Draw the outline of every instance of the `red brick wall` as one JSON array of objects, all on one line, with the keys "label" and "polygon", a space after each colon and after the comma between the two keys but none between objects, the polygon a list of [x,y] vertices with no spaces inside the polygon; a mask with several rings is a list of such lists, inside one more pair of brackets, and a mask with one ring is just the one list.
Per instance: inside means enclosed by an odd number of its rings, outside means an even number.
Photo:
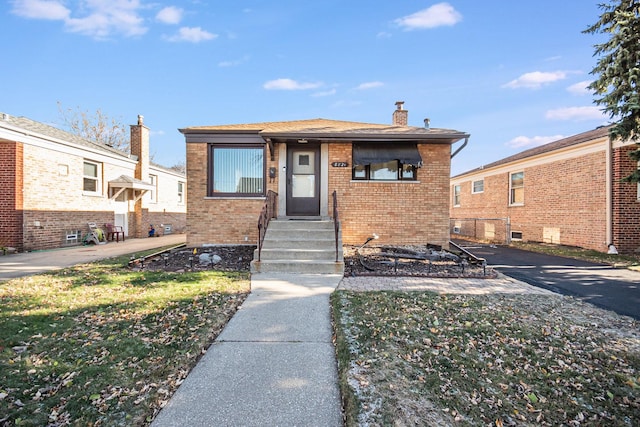
[{"label": "red brick wall", "polygon": [[[351,179],[351,168],[337,168],[329,167],[329,195],[336,189],[341,220],[343,244],[361,244],[373,233],[380,235],[377,244],[423,244],[430,243],[444,245],[449,241],[449,210],[448,206],[450,162],[450,145],[418,145],[424,163],[417,173],[418,182],[390,182],[356,181]],[[347,161],[352,166],[352,147],[350,143],[329,144],[329,163]]]},{"label": "red brick wall", "polygon": [[629,152],[636,149],[637,145],[633,145],[615,149],[613,153],[613,167],[612,169],[613,179],[612,183],[613,187],[613,241],[620,253],[631,253],[640,251],[640,202],[638,199],[638,184],[623,182],[621,180],[630,174],[638,167],[636,162],[631,159],[628,155]]},{"label": "red brick wall", "polygon": [[22,236],[23,221],[22,217],[23,201],[22,187],[23,175],[23,145],[18,143],[10,142],[0,142],[0,180],[3,184],[2,192],[0,190],[0,246],[14,247],[19,251],[23,251]]},{"label": "red brick wall", "polygon": [[[595,249],[602,251],[607,250],[606,231],[606,154],[604,150],[576,157],[532,165],[523,168],[515,166],[512,170],[497,173],[489,171],[484,175],[478,174],[461,182],[461,200],[460,207],[454,207],[451,201],[451,218],[482,218],[509,217],[511,221],[511,231],[521,231],[525,241],[548,242]],[[509,206],[509,173],[524,171],[524,206]],[[484,193],[471,194],[472,180],[484,178]]]},{"label": "red brick wall", "polygon": [[[208,143],[188,143],[187,148],[187,192],[189,196],[187,200],[187,245],[191,247],[201,246],[207,244],[256,244],[258,234],[257,229],[258,217],[265,202],[264,198],[207,198]],[[278,154],[276,149],[274,161],[270,161],[270,153],[267,148],[265,159],[267,168],[278,166]],[[277,191],[277,179],[272,182],[267,181],[267,190]]]},{"label": "red brick wall", "polygon": [[[343,240],[344,244],[360,244],[374,232],[381,236],[377,243],[384,244],[422,244],[431,243],[445,245],[449,238],[449,208],[448,204],[450,163],[450,145],[419,145],[424,166],[418,170],[418,182],[374,182],[352,181],[351,176],[351,167],[329,167],[328,190],[330,196],[336,190],[341,218]],[[257,220],[265,199],[227,198],[207,198],[207,143],[188,143],[187,148],[188,200],[187,215],[187,245],[256,243],[257,239]],[[352,166],[352,151],[350,143],[331,143],[328,147],[328,162],[347,162]],[[278,149],[273,162],[267,154],[267,167],[278,167]],[[280,174],[277,179],[268,185],[269,189],[276,191]],[[332,198],[329,196],[329,211],[332,216]]]}]

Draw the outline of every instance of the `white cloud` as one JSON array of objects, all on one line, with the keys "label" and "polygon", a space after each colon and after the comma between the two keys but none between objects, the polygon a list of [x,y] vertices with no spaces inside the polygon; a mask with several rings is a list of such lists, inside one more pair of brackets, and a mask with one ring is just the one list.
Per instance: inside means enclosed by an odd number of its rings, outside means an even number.
[{"label": "white cloud", "polygon": [[378,81],[374,81],[372,82],[366,82],[359,85],[354,89],[356,90],[366,90],[384,86],[384,83]]},{"label": "white cloud", "polygon": [[219,36],[202,29],[201,27],[181,27],[178,31],[178,33],[172,36],[165,38],[169,41],[174,42],[185,42],[198,43],[203,41],[212,40]]},{"label": "white cloud", "polygon": [[545,117],[552,120],[577,121],[605,119],[607,118],[598,106],[584,106],[582,107],[571,107],[555,109],[547,111]]},{"label": "white cloud", "polygon": [[512,148],[529,148],[539,146],[554,141],[564,138],[564,135],[555,135],[551,136],[535,136],[533,137],[519,136],[507,142],[505,145]]},{"label": "white cloud", "polygon": [[156,20],[166,24],[176,24],[180,23],[183,17],[184,10],[173,6],[169,6],[164,8],[158,12],[156,16]]},{"label": "white cloud", "polygon": [[337,94],[337,90],[334,88],[327,91],[323,91],[314,93],[310,96],[317,97],[331,96]]},{"label": "white cloud", "polygon": [[592,94],[591,90],[587,88],[591,83],[591,81],[582,81],[572,85],[567,88],[567,91],[575,95],[590,95]]},{"label": "white cloud", "polygon": [[566,78],[567,77],[567,73],[563,71],[547,72],[542,72],[536,71],[534,72],[526,73],[504,85],[502,87],[511,88],[524,88],[537,89],[543,86]]},{"label": "white cloud", "polygon": [[61,1],[47,0],[16,0],[13,4],[13,13],[20,16],[31,19],[42,19],[63,21],[67,30],[100,39],[109,37],[114,34],[121,34],[125,36],[136,36],[146,33],[148,29],[143,25],[144,19],[137,14],[142,7],[139,0],[92,0],[84,2],[78,13],[74,15],[71,10],[67,9]]},{"label": "white cloud", "polygon": [[392,34],[384,31],[381,31],[375,36],[379,39],[387,39],[392,37]]},{"label": "white cloud", "polygon": [[449,4],[443,1],[443,3],[439,3],[410,15],[399,18],[393,21],[398,25],[406,30],[425,29],[434,28],[442,26],[453,26],[462,20],[462,15]]},{"label": "white cloud", "polygon": [[70,10],[60,1],[50,0],[17,0],[13,2],[12,13],[25,18],[34,19],[57,20],[64,20],[68,18],[70,14]]},{"label": "white cloud", "polygon": [[271,90],[301,90],[314,89],[319,87],[323,84],[318,82],[313,83],[309,82],[299,82],[291,79],[285,78],[273,80],[267,82],[263,85],[264,89]]}]

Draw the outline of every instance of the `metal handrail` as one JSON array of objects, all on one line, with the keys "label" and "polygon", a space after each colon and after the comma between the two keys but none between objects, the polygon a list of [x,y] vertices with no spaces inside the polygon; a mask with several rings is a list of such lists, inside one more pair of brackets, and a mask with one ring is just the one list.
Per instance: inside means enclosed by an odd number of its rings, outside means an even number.
[{"label": "metal handrail", "polygon": [[275,218],[277,210],[277,193],[271,190],[269,190],[266,197],[265,203],[262,208],[259,216],[258,223],[258,261],[262,260],[261,259],[261,252],[267,228],[271,218]]},{"label": "metal handrail", "polygon": [[335,235],[335,244],[336,258],[336,262],[339,262],[339,238],[340,224],[338,207],[337,198],[337,193],[335,190],[332,194],[333,202],[333,216]]}]

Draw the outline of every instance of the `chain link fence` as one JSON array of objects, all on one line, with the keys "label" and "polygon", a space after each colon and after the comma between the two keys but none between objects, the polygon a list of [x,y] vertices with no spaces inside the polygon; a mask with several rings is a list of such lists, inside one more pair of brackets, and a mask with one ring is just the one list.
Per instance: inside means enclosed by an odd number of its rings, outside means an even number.
[{"label": "chain link fence", "polygon": [[450,233],[452,239],[459,238],[469,238],[478,241],[482,241],[499,244],[509,244],[511,240],[510,218],[450,218]]}]

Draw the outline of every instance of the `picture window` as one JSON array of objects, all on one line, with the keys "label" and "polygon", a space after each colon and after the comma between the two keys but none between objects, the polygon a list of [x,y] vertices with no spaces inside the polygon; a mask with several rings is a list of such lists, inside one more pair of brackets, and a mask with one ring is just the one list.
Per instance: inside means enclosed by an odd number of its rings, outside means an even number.
[{"label": "picture window", "polygon": [[247,145],[238,146],[220,145],[210,145],[208,191],[208,196],[263,196],[265,192],[265,146]]}]

